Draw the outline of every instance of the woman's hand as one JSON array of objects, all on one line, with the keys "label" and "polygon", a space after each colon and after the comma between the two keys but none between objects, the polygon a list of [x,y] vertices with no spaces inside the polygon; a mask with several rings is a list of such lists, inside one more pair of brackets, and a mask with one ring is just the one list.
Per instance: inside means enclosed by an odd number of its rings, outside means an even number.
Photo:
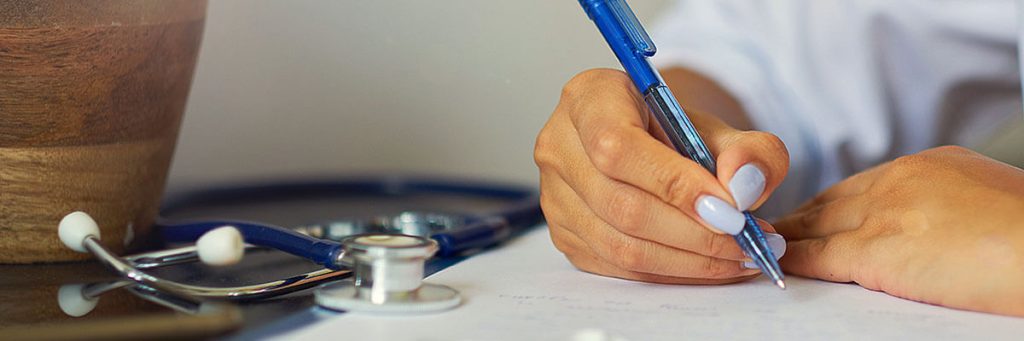
[{"label": "woman's hand", "polygon": [[1024,316],[1024,171],[959,147],[942,147],[898,159],[856,175],[834,186],[774,225],[790,242],[781,266],[789,273],[838,282],[855,282],[869,289],[882,291],[903,298],[962,309]]},{"label": "woman's hand", "polygon": [[711,116],[690,112],[690,116],[711,150],[718,158],[717,178],[696,163],[680,155],[668,145],[664,134],[650,117],[642,99],[625,73],[612,70],[593,70],[579,74],[565,86],[560,102],[536,141],[535,158],[541,174],[541,202],[554,244],[578,269],[603,275],[650,282],[706,284],[734,282],[757,275],[758,270],[742,267],[745,256],[729,234],[736,234],[743,225],[741,210],[757,208],[781,182],[788,168],[788,154],[780,139],[767,133],[737,131]]}]

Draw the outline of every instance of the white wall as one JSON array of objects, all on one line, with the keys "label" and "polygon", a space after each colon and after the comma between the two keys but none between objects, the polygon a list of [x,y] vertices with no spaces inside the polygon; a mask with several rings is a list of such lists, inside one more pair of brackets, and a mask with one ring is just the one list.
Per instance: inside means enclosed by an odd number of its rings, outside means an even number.
[{"label": "white wall", "polygon": [[[533,140],[557,101],[561,85],[574,74],[589,67],[618,66],[597,31],[574,0],[526,0],[514,1],[446,0],[329,1],[211,0],[202,50],[169,182],[170,187],[220,181],[309,174],[344,174],[382,171],[456,175],[534,183],[537,177],[532,160]],[[631,2],[641,19],[647,22],[668,1],[637,0]]]},{"label": "white wall", "polygon": [[[594,67],[618,67],[609,50],[575,0],[408,0],[350,1],[306,0],[213,0],[210,4],[204,41],[169,183],[171,187],[220,181],[311,174],[343,174],[376,172],[441,174],[534,183],[537,177],[532,157],[533,140],[556,103],[562,84],[577,72]],[[981,147],[982,151],[1012,163],[1024,165],[1024,125]],[[670,0],[631,0],[642,21],[649,23]]]}]

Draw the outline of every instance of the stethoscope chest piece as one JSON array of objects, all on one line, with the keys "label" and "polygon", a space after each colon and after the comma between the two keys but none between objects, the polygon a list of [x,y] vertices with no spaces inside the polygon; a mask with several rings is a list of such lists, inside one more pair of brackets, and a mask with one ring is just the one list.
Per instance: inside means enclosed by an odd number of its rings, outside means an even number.
[{"label": "stethoscope chest piece", "polygon": [[403,235],[373,234],[346,238],[342,242],[344,253],[340,262],[350,266],[353,270],[354,276],[353,280],[326,284],[317,289],[314,296],[317,304],[327,309],[360,312],[393,313],[407,314],[432,312],[450,309],[458,305],[461,300],[459,293],[450,287],[422,282],[425,262],[438,250],[437,243],[431,239],[417,236]]}]

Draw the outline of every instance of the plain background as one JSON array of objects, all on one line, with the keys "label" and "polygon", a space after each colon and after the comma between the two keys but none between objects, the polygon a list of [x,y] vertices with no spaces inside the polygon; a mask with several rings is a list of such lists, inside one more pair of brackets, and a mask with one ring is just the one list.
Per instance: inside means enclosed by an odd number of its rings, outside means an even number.
[{"label": "plain background", "polygon": [[[169,188],[188,187],[216,182],[314,175],[377,174],[435,174],[536,184],[537,172],[532,160],[533,140],[556,104],[562,85],[576,73],[593,67],[619,67],[595,28],[574,0],[531,0],[509,1],[451,0],[325,1],[211,0],[203,45],[169,181]],[[1006,159],[1024,159],[1024,138],[1011,136],[983,149]],[[630,1],[641,20],[649,24],[668,0]]]}]

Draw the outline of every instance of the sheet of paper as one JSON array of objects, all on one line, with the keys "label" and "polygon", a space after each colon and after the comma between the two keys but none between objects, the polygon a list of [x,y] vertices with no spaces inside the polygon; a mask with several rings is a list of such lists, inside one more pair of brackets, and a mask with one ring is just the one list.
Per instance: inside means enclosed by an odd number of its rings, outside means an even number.
[{"label": "sheet of paper", "polygon": [[349,313],[337,315],[281,337],[296,340],[332,339],[373,340],[571,340],[580,330],[595,329],[625,340],[727,339],[732,340],[873,340],[882,339],[973,340],[1023,339],[1024,319],[961,311],[904,300],[849,284],[837,284],[792,277],[787,278],[788,290],[781,291],[764,279],[726,286],[680,286],[640,283],[591,275],[574,269],[552,245],[546,230],[539,229],[498,249],[471,258],[432,276],[427,281],[452,287],[461,291],[465,303],[453,310],[429,315],[395,316]]}]

